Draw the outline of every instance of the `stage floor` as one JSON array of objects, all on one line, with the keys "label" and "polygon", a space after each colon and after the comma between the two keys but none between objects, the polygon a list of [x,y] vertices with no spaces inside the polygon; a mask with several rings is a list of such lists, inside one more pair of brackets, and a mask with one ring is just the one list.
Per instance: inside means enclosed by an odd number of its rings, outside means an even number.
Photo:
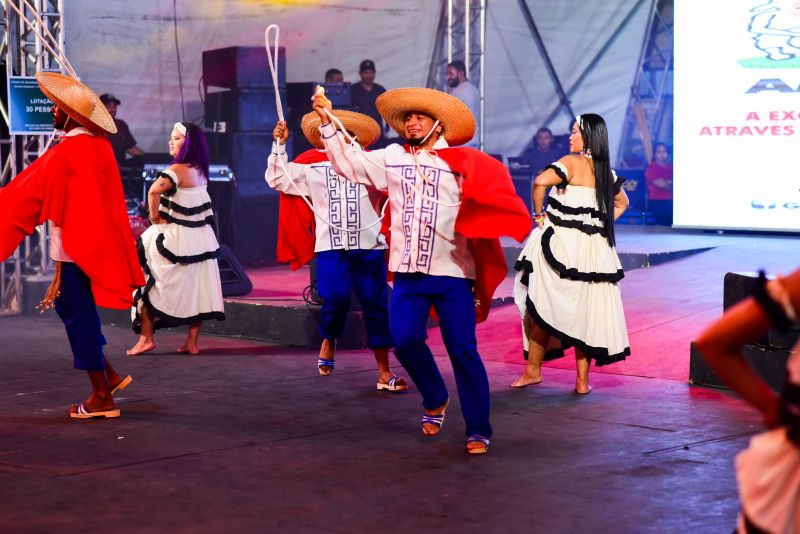
[{"label": "stage floor", "polygon": [[563,369],[546,369],[544,384],[519,391],[506,387],[523,367],[494,357],[491,347],[481,341],[492,392],[494,439],[487,457],[470,457],[464,453],[464,428],[448,360],[437,347],[437,360],[453,395],[443,431],[434,439],[424,437],[419,428],[420,398],[414,389],[402,395],[375,391],[375,363],[368,351],[339,351],[334,376],[318,376],[315,353],[252,341],[218,337],[202,338],[203,354],[193,357],[170,352],[182,342],[182,332],[161,332],[157,352],[135,357],[121,356],[135,338],[128,328],[106,326],[107,350],[119,371],[132,373],[136,381],[117,398],[123,415],[117,420],[79,421],[66,418],[67,406],[84,398],[89,384],[84,373],[73,371],[62,325],[54,319],[0,318],[0,342],[4,371],[0,377],[0,523],[7,532],[87,532],[96,523],[134,532],[367,532],[423,530],[433,532],[730,532],[739,509],[731,461],[759,426],[759,418],[726,392],[692,387],[681,381],[597,373],[593,377],[594,393],[584,397],[573,395],[574,373]]},{"label": "stage floor", "polygon": [[[182,341],[182,331],[160,332],[156,352],[138,357],[123,356],[135,338],[129,328],[105,326],[109,354],[120,371],[133,373],[136,381],[119,396],[122,418],[108,421],[72,421],[65,416],[67,406],[87,395],[86,375],[72,370],[66,336],[58,320],[23,317],[0,319],[0,348],[5,371],[0,376],[0,523],[7,531],[86,531],[88,521],[139,531],[209,532],[232,531],[348,532],[425,529],[447,532],[730,532],[739,509],[732,460],[760,427],[759,416],[726,391],[688,386],[689,341],[722,311],[722,279],[726,271],[788,272],[800,265],[798,239],[707,235],[664,231],[629,232],[619,228],[619,252],[654,253],[712,247],[706,251],[655,266],[628,271],[621,283],[632,352],[628,361],[592,371],[593,394],[582,398],[573,394],[574,372],[568,358],[546,364],[543,384],[518,391],[507,386],[523,367],[518,314],[512,305],[498,306],[478,329],[479,349],[489,371],[495,437],[487,457],[468,457],[463,451],[463,423],[446,353],[436,327],[429,331],[431,346],[453,395],[442,435],[429,440],[419,431],[420,398],[414,389],[398,396],[375,391],[375,364],[368,350],[339,351],[334,376],[318,377],[315,351],[237,338],[205,336],[201,356],[191,357],[170,352]],[[253,298],[299,301],[309,273],[284,267],[255,271]]]}]

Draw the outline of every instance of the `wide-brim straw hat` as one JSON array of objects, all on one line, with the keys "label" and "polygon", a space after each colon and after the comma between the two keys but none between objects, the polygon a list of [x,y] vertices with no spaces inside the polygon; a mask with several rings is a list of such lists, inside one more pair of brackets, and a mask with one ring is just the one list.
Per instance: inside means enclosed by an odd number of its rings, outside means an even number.
[{"label": "wide-brim straw hat", "polygon": [[[360,113],[343,110],[333,110],[333,114],[340,120],[346,130],[354,135],[358,143],[365,148],[371,145],[380,137],[381,131],[381,127],[375,120],[368,116]],[[309,112],[303,116],[301,126],[304,134],[308,141],[316,148],[324,148],[319,129],[321,122],[319,115],[315,112]]]},{"label": "wide-brim straw hat", "polygon": [[73,77],[54,72],[38,72],[35,76],[41,91],[71,118],[90,130],[99,131],[111,134],[117,133],[117,129],[113,119],[97,95],[85,85]]},{"label": "wide-brim straw hat", "polygon": [[405,118],[407,113],[412,112],[423,113],[439,121],[443,128],[443,136],[449,145],[453,146],[465,144],[473,138],[476,128],[475,120],[469,107],[460,100],[453,96],[437,90],[425,88],[401,88],[388,91],[380,95],[376,101],[376,107],[389,126],[399,134],[405,138]]}]

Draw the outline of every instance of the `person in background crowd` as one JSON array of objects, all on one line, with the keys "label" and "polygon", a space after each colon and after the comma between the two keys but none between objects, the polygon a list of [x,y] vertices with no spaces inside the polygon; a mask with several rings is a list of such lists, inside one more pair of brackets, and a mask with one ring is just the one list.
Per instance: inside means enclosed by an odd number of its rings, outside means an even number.
[{"label": "person in background crowd", "polygon": [[561,148],[554,143],[554,137],[552,131],[546,127],[542,127],[537,130],[534,139],[533,146],[527,150],[523,156],[531,162],[535,176],[543,172],[548,165],[555,161],[558,161],[564,154]]},{"label": "person in background crowd", "polygon": [[475,132],[471,140],[465,143],[464,146],[479,148],[480,130],[480,94],[478,90],[467,78],[466,67],[463,61],[459,60],[455,60],[448,64],[447,69],[447,81],[450,88],[450,94],[465,103],[472,113],[476,124]]},{"label": "person in background crowd", "polygon": [[340,84],[344,83],[343,73],[340,69],[331,68],[326,71],[325,76],[325,83]]},{"label": "person in background crowd", "polygon": [[374,148],[383,148],[386,144],[385,129],[382,117],[380,115],[375,104],[376,98],[387,91],[382,85],[375,83],[375,79],[376,71],[374,61],[367,59],[360,62],[359,71],[360,81],[351,87],[351,104],[355,107],[355,111],[359,112],[368,116],[377,122],[381,127],[381,133],[380,138],[374,143]]},{"label": "person in background crowd", "polygon": [[795,345],[786,365],[786,380],[781,396],[776,395],[747,361],[742,352],[745,345],[755,342],[773,326],[783,330],[800,323],[800,269],[787,276],[768,281],[762,272],[756,283],[751,297],[731,308],[702,334],[694,344],[713,370],[747,402],[759,411],[768,430],[752,438],[748,448],[736,457],[735,466],[740,496],[741,509],[736,532],[742,534],[799,532],[800,526],[800,343]]},{"label": "person in background crowd", "polygon": [[645,171],[648,195],[648,207],[654,214],[658,225],[672,226],[673,190],[673,165],[668,162],[669,155],[667,147],[664,143],[657,143],[655,146],[653,159]]},{"label": "person in background crowd", "polygon": [[143,156],[144,152],[139,147],[126,122],[116,118],[117,111],[121,101],[112,94],[106,93],[99,97],[102,102],[113,119],[117,129],[117,133],[108,135],[118,166],[124,166],[126,163],[126,156],[139,157]]}]

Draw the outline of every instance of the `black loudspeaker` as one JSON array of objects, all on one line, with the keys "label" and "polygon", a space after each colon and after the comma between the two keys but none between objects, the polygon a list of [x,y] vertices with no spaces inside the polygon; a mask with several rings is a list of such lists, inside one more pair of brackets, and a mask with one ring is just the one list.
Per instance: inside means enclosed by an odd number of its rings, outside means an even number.
[{"label": "black loudspeaker", "polygon": [[[230,89],[257,88],[273,87],[265,47],[252,47],[238,46],[234,47],[202,51],[202,64],[203,82],[206,87],[211,86]],[[278,80],[280,89],[285,86],[286,74],[285,47],[279,47],[278,62]]]},{"label": "black loudspeaker", "polygon": [[223,296],[227,297],[244,295],[250,292],[253,287],[251,282],[244,269],[228,246],[224,244],[220,246],[220,255],[217,260],[219,268]]},{"label": "black loudspeaker", "polygon": [[279,196],[277,194],[250,198],[237,198],[233,204],[233,242],[232,247],[235,254],[241,263],[247,266],[255,266],[276,263],[276,257]]},{"label": "black loudspeaker", "polygon": [[523,201],[529,212],[532,212],[532,191],[534,175],[533,167],[529,160],[524,158],[508,157],[508,167],[516,193]]},{"label": "black loudspeaker", "polygon": [[[272,149],[273,138],[271,130],[258,132],[213,133],[207,135],[210,155],[214,160],[227,162],[231,167],[235,175],[236,181],[235,194],[236,198],[253,197],[278,194],[266,184],[264,175],[267,167],[267,159]],[[286,146],[287,155],[290,162],[294,156],[292,141],[294,134],[290,133]]]},{"label": "black loudspeaker", "polygon": [[[219,131],[221,122],[225,124],[225,130],[229,132],[246,131],[257,131],[272,130],[275,126],[279,119],[276,105],[274,89],[238,89],[237,90],[208,93],[204,102],[205,125],[210,128],[217,124],[216,130]],[[282,102],[286,103],[286,91],[281,89],[280,93]]]},{"label": "black loudspeaker", "polygon": [[[784,385],[786,374],[786,364],[791,353],[790,349],[777,349],[754,345],[748,345],[744,347],[743,353],[746,360],[767,383],[774,390],[779,391]],[[717,387],[728,387],[706,363],[694,344],[690,345],[690,383],[698,385]]]},{"label": "black loudspeaker", "polygon": [[[724,282],[723,309],[727,310],[738,302],[751,296],[758,274],[750,272],[734,273],[725,274]],[[786,349],[791,349],[800,339],[800,327],[795,326],[786,331],[781,331],[775,328],[770,329],[768,333],[760,339],[756,341],[756,344],[764,347]]]}]

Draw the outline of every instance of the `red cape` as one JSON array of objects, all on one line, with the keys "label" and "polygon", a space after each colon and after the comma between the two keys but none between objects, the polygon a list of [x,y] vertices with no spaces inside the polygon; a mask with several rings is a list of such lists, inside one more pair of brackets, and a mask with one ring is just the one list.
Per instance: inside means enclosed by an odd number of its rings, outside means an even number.
[{"label": "red cape", "polygon": [[11,255],[25,236],[31,234],[37,226],[49,219],[62,229],[62,245],[64,250],[90,278],[96,305],[109,308],[126,309],[133,304],[132,294],[135,289],[145,284],[127,214],[121,180],[110,143],[105,137],[79,134],[64,139],[41,156],[0,191],[0,262]]},{"label": "red cape", "polygon": [[[313,213],[301,196],[284,193],[280,193],[279,206],[279,224],[276,256],[278,261],[289,263],[292,271],[296,270],[309,262],[314,256],[315,240],[315,218]],[[326,153],[311,148],[294,159],[294,163],[308,165],[321,162],[329,161]],[[375,206],[381,206],[386,197],[383,193],[376,194],[370,191],[370,196]],[[389,228],[389,211],[387,207],[386,214],[383,220],[381,231],[388,240]]]},{"label": "red cape", "polygon": [[525,205],[516,193],[506,167],[495,159],[473,148],[465,147],[456,147],[437,150],[436,155],[447,163],[453,172],[463,177],[461,203],[455,224],[455,231],[467,237],[476,265],[475,297],[477,322],[483,322],[488,316],[494,292],[507,276],[508,270],[499,237],[510,236],[522,243],[532,229],[532,220]]}]

